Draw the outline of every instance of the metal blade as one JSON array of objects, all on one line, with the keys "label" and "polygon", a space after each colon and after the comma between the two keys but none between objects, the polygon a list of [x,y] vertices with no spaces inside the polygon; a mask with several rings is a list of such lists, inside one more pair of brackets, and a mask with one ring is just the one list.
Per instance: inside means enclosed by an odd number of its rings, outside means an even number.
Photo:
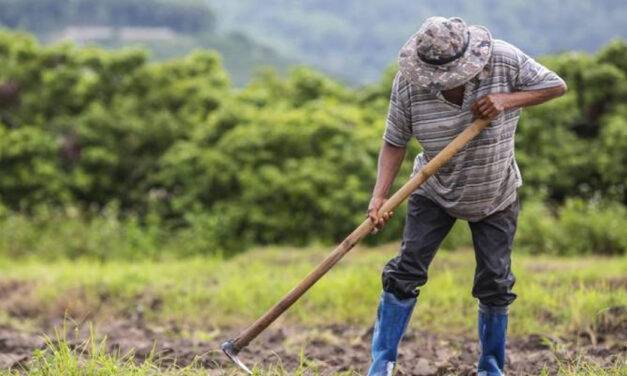
[{"label": "metal blade", "polygon": [[252,375],[252,371],[240,360],[238,356],[239,350],[235,346],[233,340],[228,340],[221,345],[222,350],[230,360],[234,363],[243,371],[248,375]]}]

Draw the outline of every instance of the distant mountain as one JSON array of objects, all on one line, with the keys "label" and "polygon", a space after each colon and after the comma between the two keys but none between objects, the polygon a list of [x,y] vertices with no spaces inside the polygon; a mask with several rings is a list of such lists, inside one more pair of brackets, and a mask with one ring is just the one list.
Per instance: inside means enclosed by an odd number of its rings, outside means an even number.
[{"label": "distant mountain", "polygon": [[248,81],[252,73],[264,66],[272,66],[281,71],[294,64],[304,64],[316,67],[348,83],[361,84],[377,81],[385,68],[394,62],[399,48],[427,16],[461,16],[469,22],[488,26],[495,37],[508,40],[533,55],[573,50],[594,51],[613,37],[627,37],[627,0],[507,0],[425,0],[419,1],[397,0],[263,0],[90,0],[0,0],[0,26],[33,32],[45,43],[68,40],[81,44],[95,44],[111,48],[134,46],[149,48],[156,59],[164,59],[184,54],[196,48],[218,49],[235,84],[240,86]]},{"label": "distant mountain", "polygon": [[277,49],[285,55],[294,57],[354,83],[367,83],[378,79],[383,69],[395,60],[399,48],[427,16],[462,16],[468,22],[488,26],[495,37],[507,40],[533,55],[575,50],[594,51],[613,37],[627,37],[627,0],[510,0],[506,1],[488,0],[428,0],[418,1],[396,0],[263,0],[239,0],[235,1],[207,0],[219,17],[218,28],[241,31]]},{"label": "distant mountain", "polygon": [[177,34],[172,38],[157,38],[157,34],[163,36],[163,33],[153,33],[153,39],[141,38],[134,38],[107,40],[97,44],[111,49],[127,47],[145,48],[151,51],[152,57],[157,60],[164,60],[174,57],[184,55],[198,48],[217,50],[220,54],[224,65],[233,83],[240,87],[245,85],[255,73],[265,67],[271,67],[280,72],[285,72],[296,60],[287,58],[263,43],[252,39],[248,36],[240,32],[232,31],[220,33],[210,32],[194,34]]},{"label": "distant mountain", "polygon": [[164,59],[185,54],[196,48],[217,49],[223,57],[225,66],[236,85],[244,85],[249,79],[251,74],[261,66],[272,66],[282,72],[293,61],[282,56],[272,48],[237,31],[225,32],[216,32],[215,28],[216,16],[205,0],[77,0],[69,1],[47,0],[0,0],[0,26],[35,33],[44,43],[52,43],[62,41],[71,41],[80,45],[88,45],[93,44],[109,48],[132,47],[148,48],[155,59]]},{"label": "distant mountain", "polygon": [[215,24],[214,14],[203,0],[179,0],[175,1],[153,0],[74,0],[70,1],[48,0],[0,0],[0,24],[10,28],[19,28],[33,31],[37,33],[55,31],[70,25],[98,26],[100,25],[149,27],[166,26],[178,32],[191,33],[212,30]]}]

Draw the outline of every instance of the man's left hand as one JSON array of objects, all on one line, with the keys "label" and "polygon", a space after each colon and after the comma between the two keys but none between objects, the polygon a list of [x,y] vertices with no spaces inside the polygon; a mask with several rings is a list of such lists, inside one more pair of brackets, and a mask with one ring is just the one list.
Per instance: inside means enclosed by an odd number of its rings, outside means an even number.
[{"label": "man's left hand", "polygon": [[485,119],[492,120],[498,116],[501,112],[507,109],[507,93],[496,93],[494,94],[490,94],[483,97],[478,100],[471,106],[471,110],[476,117]]}]

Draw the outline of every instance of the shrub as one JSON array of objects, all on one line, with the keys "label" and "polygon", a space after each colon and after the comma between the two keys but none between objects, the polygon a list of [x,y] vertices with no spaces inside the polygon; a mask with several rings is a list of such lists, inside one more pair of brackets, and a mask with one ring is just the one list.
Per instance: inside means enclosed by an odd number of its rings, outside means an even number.
[{"label": "shrub", "polygon": [[624,255],[627,251],[627,208],[622,204],[615,202],[587,202],[580,199],[571,199],[554,215],[543,205],[539,202],[527,202],[521,214],[516,241],[520,247],[532,253],[547,253],[559,255],[604,254]]},{"label": "shrub", "polygon": [[34,257],[46,259],[71,258],[92,258],[101,260],[114,259],[137,259],[148,258],[155,259],[168,252],[164,240],[168,239],[158,223],[140,222],[136,216],[121,218],[116,205],[109,205],[103,211],[89,215],[80,212],[77,208],[69,207],[63,210],[39,206],[31,216],[18,213],[6,213],[0,216],[0,254],[9,257]]},{"label": "shrub", "polygon": [[[179,237],[188,245],[176,247],[181,254],[240,250],[251,244],[304,244],[320,241],[330,244],[342,239],[365,218],[365,212],[375,180],[377,159],[394,69],[388,70],[379,84],[355,90],[309,68],[297,68],[286,79],[267,72],[242,90],[234,90],[215,52],[197,52],[173,61],[151,63],[144,52],[131,50],[114,52],[63,45],[44,47],[26,35],[0,32],[0,90],[12,100],[0,101],[0,204],[20,214],[5,217],[4,248],[10,254],[26,254],[22,246],[42,254],[64,253],[76,258],[85,255],[103,258],[119,253],[141,257],[158,255],[168,239]],[[516,138],[518,159],[526,183],[520,194],[530,213],[521,216],[520,244],[534,252],[542,250],[557,254],[576,252],[624,253],[624,241],[619,227],[625,223],[625,211],[606,205],[583,205],[571,200],[603,200],[626,204],[624,167],[627,144],[625,98],[627,83],[623,60],[627,44],[619,40],[595,56],[583,54],[563,54],[547,59],[547,63],[565,77],[571,90],[563,98],[526,111]],[[400,238],[404,211],[401,207],[385,233],[366,239],[370,245]],[[466,226],[457,225],[444,243],[448,249],[471,243]],[[413,158],[419,150],[416,142],[411,143],[395,189],[407,179]],[[545,192],[547,200],[566,207],[555,217],[541,204],[532,202],[535,192]],[[82,214],[68,215],[67,206]]]}]

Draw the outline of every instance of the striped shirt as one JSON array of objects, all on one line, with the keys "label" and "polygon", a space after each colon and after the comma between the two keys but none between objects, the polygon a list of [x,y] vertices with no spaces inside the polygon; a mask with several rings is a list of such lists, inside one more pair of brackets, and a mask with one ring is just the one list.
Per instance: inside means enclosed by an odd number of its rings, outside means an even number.
[{"label": "striped shirt", "polygon": [[[413,170],[414,174],[471,123],[473,118],[470,108],[475,101],[488,94],[541,89],[562,85],[563,81],[559,76],[534,60],[512,45],[500,40],[494,40],[492,55],[486,67],[479,75],[465,84],[463,102],[461,106],[448,102],[439,91],[419,88],[409,83],[399,72],[394,79],[385,131],[383,138],[386,142],[399,147],[404,147],[412,137],[416,138],[422,147],[422,152],[416,157]],[[509,109],[504,111],[485,129],[436,173],[425,182],[416,192],[433,200],[455,217],[471,221],[477,221],[505,208],[515,200],[522,180],[514,155],[514,136],[521,110]]]}]

